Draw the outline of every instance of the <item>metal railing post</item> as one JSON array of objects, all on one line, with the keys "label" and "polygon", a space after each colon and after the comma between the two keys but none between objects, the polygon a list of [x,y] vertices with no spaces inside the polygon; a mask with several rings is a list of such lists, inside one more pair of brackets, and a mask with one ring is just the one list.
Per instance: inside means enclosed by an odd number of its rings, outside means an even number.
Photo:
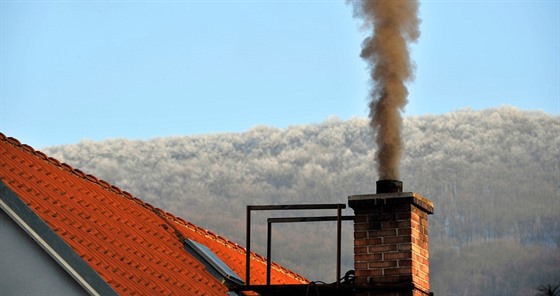
[{"label": "metal railing post", "polygon": [[251,253],[250,249],[251,229],[251,215],[250,210],[251,212],[251,206],[247,206],[246,221],[247,222],[246,229],[246,279],[245,284],[246,282],[246,287],[249,288],[250,284],[250,253]]},{"label": "metal railing post", "polygon": [[271,250],[271,243],[272,237],[271,239],[272,231],[272,224],[270,220],[268,220],[267,231],[267,269],[266,284],[268,287],[271,283],[271,255],[272,257]]},{"label": "metal railing post", "polygon": [[337,268],[336,275],[336,287],[338,288],[340,283],[341,271],[341,219],[341,212],[342,210],[340,205],[338,205],[337,214],[337,244],[336,265],[336,270]]}]

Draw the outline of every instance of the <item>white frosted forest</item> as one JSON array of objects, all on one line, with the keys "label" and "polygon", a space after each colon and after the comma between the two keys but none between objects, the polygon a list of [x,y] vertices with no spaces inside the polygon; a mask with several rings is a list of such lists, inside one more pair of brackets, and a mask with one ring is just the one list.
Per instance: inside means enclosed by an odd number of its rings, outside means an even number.
[{"label": "white frosted forest", "polygon": [[[523,111],[510,107],[477,111],[467,109],[441,115],[405,117],[403,127],[404,154],[399,168],[405,191],[414,191],[434,201],[435,213],[430,218],[430,261],[432,290],[438,295],[535,295],[539,285],[560,282],[560,118],[543,112]],[[347,196],[375,192],[376,173],[374,159],[376,149],[367,118],[355,118],[344,121],[333,117],[315,125],[296,125],[283,129],[264,126],[257,126],[245,132],[159,138],[144,141],[121,139],[114,139],[97,142],[84,140],[77,144],[44,148],[43,152],[87,173],[109,182],[145,201],[244,245],[245,241],[245,206],[249,204],[347,203]],[[332,222],[308,225],[278,225],[273,233],[273,259],[313,280],[334,281],[335,253],[335,226]],[[266,215],[255,217],[253,248],[264,255]],[[346,224],[343,233],[343,272],[352,268],[352,236],[350,224]],[[297,214],[316,215],[311,212]]]}]

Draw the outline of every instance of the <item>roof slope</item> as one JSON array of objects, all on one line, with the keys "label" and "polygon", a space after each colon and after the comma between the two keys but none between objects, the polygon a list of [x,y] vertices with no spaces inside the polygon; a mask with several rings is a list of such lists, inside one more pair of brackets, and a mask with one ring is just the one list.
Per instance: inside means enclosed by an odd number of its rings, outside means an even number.
[{"label": "roof slope", "polygon": [[[0,133],[0,180],[9,188],[36,214],[47,224],[119,294],[200,294],[213,295],[227,293],[227,288],[208,273],[203,265],[183,249],[183,245],[177,232],[184,236],[207,246],[234,271],[241,277],[245,278],[245,248],[213,233],[143,202],[129,193],[49,157],[45,154]],[[273,284],[300,284],[309,282],[304,278],[274,263],[271,280]],[[266,259],[252,252],[251,273],[251,284],[264,284],[266,279]]]}]

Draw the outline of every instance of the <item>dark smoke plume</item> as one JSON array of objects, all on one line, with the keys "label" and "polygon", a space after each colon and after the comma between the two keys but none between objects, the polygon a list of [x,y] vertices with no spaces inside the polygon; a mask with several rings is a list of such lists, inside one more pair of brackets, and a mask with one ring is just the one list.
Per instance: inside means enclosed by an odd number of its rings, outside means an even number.
[{"label": "dark smoke plume", "polygon": [[377,156],[379,178],[397,180],[399,176],[398,168],[402,149],[401,130],[402,119],[400,112],[406,104],[408,93],[405,83],[413,78],[414,67],[409,56],[408,42],[416,42],[420,34],[419,27],[420,20],[417,15],[419,3],[415,0],[356,0],[350,2],[354,9],[354,16],[362,19],[364,27],[371,31],[371,35],[364,40],[362,46],[361,57],[367,62],[374,85],[371,91],[370,114],[372,128],[377,131],[376,139],[378,146]]}]

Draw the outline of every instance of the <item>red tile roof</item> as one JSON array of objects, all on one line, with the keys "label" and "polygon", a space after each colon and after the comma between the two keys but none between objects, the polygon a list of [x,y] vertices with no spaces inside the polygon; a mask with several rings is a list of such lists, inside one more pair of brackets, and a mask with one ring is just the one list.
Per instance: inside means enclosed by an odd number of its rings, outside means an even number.
[{"label": "red tile roof", "polygon": [[[131,194],[59,161],[0,133],[0,179],[47,224],[110,285],[120,294],[200,294],[213,295],[227,293],[227,288],[206,271],[204,265],[185,251],[173,227],[184,236],[205,245],[210,249],[244,280],[245,276],[245,248],[213,233],[143,202]],[[273,284],[296,284],[309,283],[305,278],[274,263],[271,280]],[[266,259],[252,252],[251,271],[251,284],[264,284],[266,279]]]}]

